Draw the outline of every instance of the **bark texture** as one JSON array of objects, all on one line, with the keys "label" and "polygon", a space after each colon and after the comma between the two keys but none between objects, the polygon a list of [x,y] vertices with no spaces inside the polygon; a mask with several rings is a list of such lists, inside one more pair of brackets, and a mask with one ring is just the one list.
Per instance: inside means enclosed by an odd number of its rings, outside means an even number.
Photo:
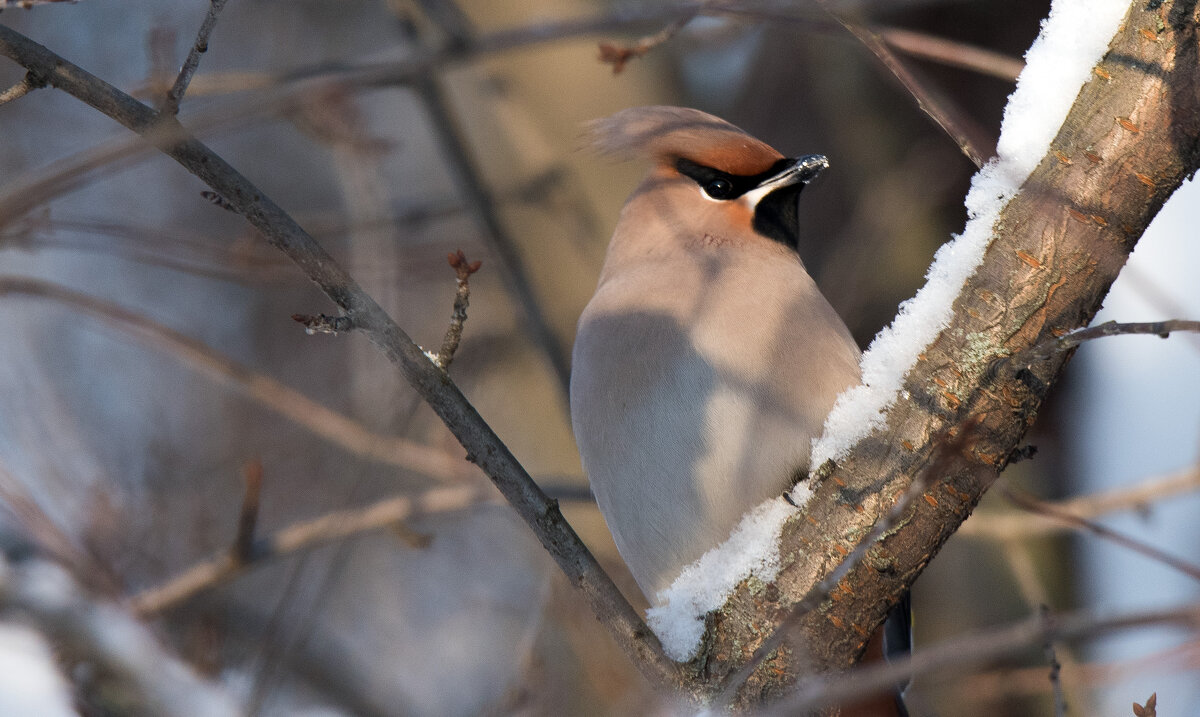
[{"label": "bark texture", "polygon": [[835,568],[917,477],[925,484],[900,521],[839,584],[828,601],[802,618],[796,640],[761,662],[737,692],[735,704],[744,707],[762,704],[784,693],[804,674],[844,670],[859,658],[869,635],[970,512],[1016,450],[1070,354],[1030,361],[1020,355],[1023,350],[1089,323],[1143,231],[1173,191],[1200,165],[1200,77],[1198,61],[1196,0],[1160,2],[1135,2],[1104,57],[1082,89],[1049,152],[997,220],[984,262],[956,299],[951,325],[929,346],[907,378],[902,396],[890,411],[886,427],[863,439],[833,471],[814,478],[816,494],[801,515],[789,522],[782,539],[783,568],[774,585],[746,582],[712,620],[700,656],[689,665],[698,692],[712,694],[723,680],[747,664],[755,650],[821,578]]}]

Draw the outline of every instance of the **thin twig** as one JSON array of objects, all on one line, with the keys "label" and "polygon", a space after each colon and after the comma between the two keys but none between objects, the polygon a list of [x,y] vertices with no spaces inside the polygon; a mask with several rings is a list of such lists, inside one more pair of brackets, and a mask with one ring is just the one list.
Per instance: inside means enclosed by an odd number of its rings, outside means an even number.
[{"label": "thin twig", "polygon": [[36,78],[32,72],[27,72],[19,82],[0,93],[0,106],[20,98],[24,96],[33,90],[45,86],[47,83]]},{"label": "thin twig", "polygon": [[477,485],[465,485],[431,489],[421,494],[392,497],[360,508],[334,511],[309,520],[295,522],[257,541],[245,559],[240,559],[227,550],[220,551],[160,585],[152,587],[130,598],[128,602],[135,613],[142,616],[157,614],[178,604],[201,592],[225,583],[258,564],[349,537],[384,528],[415,516],[460,510],[473,506],[494,496],[494,492]]},{"label": "thin twig", "polygon": [[227,0],[210,0],[210,4],[195,41],[173,85],[167,94],[161,109],[162,113],[167,116],[174,116],[178,114],[179,106],[190,82],[198,67],[201,55],[207,52],[208,48],[209,38],[215,26],[217,19]]},{"label": "thin twig", "polygon": [[[1200,491],[1200,466],[1193,466],[1179,472],[1140,480],[1135,485],[1046,504],[1081,518],[1090,519],[1109,513],[1126,510],[1146,510],[1151,504],[1182,494]],[[1006,540],[1033,538],[1054,533],[1068,531],[1075,527],[1041,514],[1015,511],[1002,514],[976,513],[961,526],[956,535]]]},{"label": "thin twig", "polygon": [[271,410],[317,435],[356,454],[443,480],[462,478],[470,472],[463,459],[429,446],[402,438],[377,434],[358,422],[323,405],[269,376],[248,368],[215,351],[197,340],[120,306],[42,280],[0,276],[0,294],[19,294],[53,300],[101,320],[149,345],[184,361],[203,374],[242,392]]},{"label": "thin twig", "polygon": [[1021,59],[968,44],[912,30],[890,27],[879,27],[874,29],[881,39],[889,45],[906,54],[946,65],[970,70],[1014,83],[1025,65]]},{"label": "thin twig", "polygon": [[775,714],[784,715],[805,714],[809,711],[835,705],[893,689],[896,683],[926,674],[961,674],[1007,656],[1024,653],[1031,646],[1050,641],[1071,641],[1121,630],[1145,628],[1149,626],[1178,625],[1200,630],[1200,603],[1109,617],[1101,617],[1087,611],[1060,614],[1038,614],[1004,627],[968,634],[913,653],[910,657],[861,666],[840,674],[815,676],[800,681],[791,696],[776,705]]},{"label": "thin twig", "polygon": [[957,109],[956,105],[942,93],[935,91],[932,85],[919,79],[914,69],[907,66],[895,55],[879,35],[867,27],[846,20],[829,7],[826,0],[817,0],[818,4],[861,42],[892,74],[908,91],[917,102],[921,110],[932,119],[953,139],[960,149],[977,167],[982,168],[985,159],[994,153],[990,150],[984,151],[984,147],[991,143],[967,116]]},{"label": "thin twig", "polygon": [[658,32],[644,36],[631,45],[618,44],[612,41],[601,41],[598,45],[599,55],[598,59],[603,63],[611,64],[613,75],[620,74],[630,60],[643,56],[655,48],[669,41],[706,8],[709,2],[699,2],[690,12],[686,12],[673,20]]},{"label": "thin twig", "polygon": [[451,318],[440,349],[436,355],[431,357],[436,365],[444,371],[448,371],[451,362],[459,346],[467,317],[467,309],[469,305],[469,277],[478,271],[483,263],[479,261],[469,262],[461,249],[448,255],[448,263],[456,271],[456,294]]},{"label": "thin twig", "polygon": [[1172,332],[1200,332],[1200,321],[1191,320],[1174,319],[1154,322],[1119,323],[1115,321],[1109,321],[1098,325],[1077,330],[1060,337],[1037,344],[1022,352],[1011,357],[1011,362],[1031,363],[1048,359],[1055,355],[1075,348],[1084,342],[1101,338],[1120,335],[1154,335],[1164,339],[1169,337]]},{"label": "thin twig", "polygon": [[261,460],[255,459],[246,464],[243,468],[243,474],[245,485],[243,500],[239,514],[237,533],[233,545],[232,554],[235,559],[241,562],[251,560],[255,538],[255,533],[259,511],[263,472]]},{"label": "thin twig", "polygon": [[1029,511],[1041,514],[1083,530],[1139,553],[1200,582],[1200,566],[1173,556],[1158,548],[1100,524],[1072,514],[1024,493],[1005,487],[999,487],[1000,492],[1018,506]]},{"label": "thin twig", "polygon": [[483,231],[484,237],[499,260],[502,277],[521,310],[525,331],[548,360],[564,401],[569,391],[570,369],[567,349],[552,327],[535,290],[526,263],[516,239],[505,226],[481,175],[467,138],[436,77],[428,75],[419,77],[415,81],[416,90],[430,116],[431,126],[450,169],[453,180],[469,211]]}]

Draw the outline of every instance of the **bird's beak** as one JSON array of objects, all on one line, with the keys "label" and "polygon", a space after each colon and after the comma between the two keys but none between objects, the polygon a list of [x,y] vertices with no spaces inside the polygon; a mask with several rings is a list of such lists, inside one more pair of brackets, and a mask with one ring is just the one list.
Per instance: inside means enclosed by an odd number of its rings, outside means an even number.
[{"label": "bird's beak", "polygon": [[770,191],[782,187],[798,183],[807,184],[817,177],[820,173],[829,167],[828,159],[824,155],[815,154],[796,157],[778,173],[759,184],[759,189],[766,189]]}]

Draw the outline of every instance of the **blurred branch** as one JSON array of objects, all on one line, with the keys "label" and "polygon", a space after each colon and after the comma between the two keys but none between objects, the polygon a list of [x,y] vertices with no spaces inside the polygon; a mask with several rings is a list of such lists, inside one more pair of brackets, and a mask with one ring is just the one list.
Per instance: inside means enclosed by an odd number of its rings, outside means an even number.
[{"label": "blurred branch", "polygon": [[1171,568],[1200,582],[1200,566],[1175,557],[1152,545],[1100,524],[1075,515],[1050,504],[1036,499],[1029,495],[1003,486],[1000,491],[1016,505],[1031,512],[1040,514],[1085,532],[1089,532],[1113,543],[1124,547]]},{"label": "blurred branch", "polygon": [[[1093,519],[1105,514],[1120,511],[1147,511],[1155,503],[1178,495],[1200,491],[1200,465],[1162,476],[1143,479],[1134,485],[1057,502],[1044,504],[1083,519]],[[973,515],[958,530],[958,535],[1004,540],[1034,538],[1075,529],[1070,525],[1041,513],[1016,512],[1000,514],[986,512]]]},{"label": "blurred branch", "polygon": [[18,294],[52,300],[91,316],[187,363],[203,374],[241,392],[269,409],[317,435],[355,454],[442,480],[461,479],[470,472],[464,461],[441,450],[403,438],[376,434],[360,423],[326,407],[271,377],[234,362],[195,339],[120,306],[42,280],[0,276],[0,294]]},{"label": "blurred branch", "polygon": [[[1137,674],[1151,674],[1158,676],[1174,672],[1195,671],[1200,664],[1200,640],[1194,636],[1183,644],[1133,658],[1106,662],[1094,662],[1079,664],[1073,670],[1077,682],[1090,688],[1110,686],[1114,681],[1127,680]],[[954,684],[964,695],[970,695],[979,702],[1003,700],[1046,694],[1045,670],[1041,666],[1015,669],[999,669],[958,680]]]},{"label": "blurred branch", "polygon": [[243,468],[243,476],[245,484],[245,488],[237,526],[237,532],[233,545],[233,556],[238,560],[244,562],[252,558],[255,539],[255,533],[259,512],[263,474],[263,467],[260,460],[256,459],[246,464]]},{"label": "blurred branch", "polygon": [[241,714],[236,701],[218,686],[201,679],[182,661],[159,644],[147,628],[121,608],[86,595],[63,569],[48,562],[29,561],[14,566],[6,561],[0,567],[0,606],[7,612],[17,612],[28,617],[38,630],[47,636],[60,655],[93,662],[107,678],[115,680],[124,694],[148,714],[187,717],[234,717]]},{"label": "blurred branch", "polygon": [[[1047,612],[1004,627],[968,634],[913,653],[910,657],[855,668],[837,675],[821,676],[800,680],[793,695],[779,703],[774,713],[781,715],[807,714],[812,710],[835,705],[893,689],[894,685],[917,676],[935,673],[942,675],[959,675],[979,668],[1002,658],[1026,653],[1030,647],[1044,643],[1080,640],[1119,631],[1154,626],[1173,625],[1200,630],[1200,603],[1178,607],[1145,611],[1110,617],[1102,617],[1086,611],[1058,614]],[[1045,685],[1045,669],[1038,667],[1042,680]]]},{"label": "blurred branch", "polygon": [[917,102],[921,110],[938,124],[955,142],[967,158],[981,169],[986,159],[994,154],[994,144],[968,115],[962,112],[952,100],[942,92],[936,90],[932,84],[919,76],[915,69],[906,65],[894,54],[881,37],[868,27],[851,22],[832,10],[826,0],[816,1],[849,32],[857,38],[901,84]]},{"label": "blurred branch", "polygon": [[148,616],[160,613],[175,606],[199,593],[226,583],[256,566],[288,555],[368,532],[383,529],[417,516],[461,510],[491,499],[494,493],[485,487],[466,485],[431,489],[414,496],[399,496],[379,501],[361,508],[329,512],[316,518],[293,523],[267,536],[254,541],[252,549],[241,556],[236,548],[222,551],[191,567],[162,584],[145,590],[127,600],[131,608],[137,615]]},{"label": "blurred branch", "polygon": [[975,46],[924,33],[893,27],[878,27],[873,29],[884,42],[905,54],[946,65],[970,70],[1014,83],[1025,65],[1021,59]]},{"label": "blurred branch", "polygon": [[498,258],[507,287],[521,309],[525,329],[535,344],[546,357],[565,402],[569,387],[570,364],[567,350],[559,336],[554,332],[542,307],[516,240],[505,226],[486,187],[466,137],[436,77],[424,75],[416,79],[416,89],[431,118],[430,125],[448,162],[453,179],[469,211],[483,230],[487,242]]},{"label": "blurred branch", "polygon": [[179,105],[199,65],[201,55],[207,52],[209,38],[215,26],[217,19],[227,0],[209,0],[209,8],[199,30],[195,41],[173,85],[168,92],[160,111],[165,115],[172,116],[178,114]]},{"label": "blurred branch", "polygon": [[668,41],[705,9],[709,2],[700,2],[687,12],[674,19],[658,32],[644,36],[632,44],[618,44],[612,41],[600,41],[599,46],[599,60],[603,63],[611,64],[614,75],[622,72],[626,64],[632,59],[641,57],[660,45]]},{"label": "blurred branch", "polygon": [[302,227],[260,190],[214,152],[187,133],[181,126],[10,28],[0,25],[0,52],[28,69],[44,72],[50,84],[74,96],[140,134],[154,136],[165,127],[174,137],[158,147],[224,197],[276,247],[288,255],[395,365],[467,450],[470,458],[486,471],[503,495],[534,532],[570,580],[583,594],[596,615],[653,685],[676,687],[683,683],[679,667],[666,656],[656,638],[561,515],[557,503],[548,499],[513,455],[453,383]]}]

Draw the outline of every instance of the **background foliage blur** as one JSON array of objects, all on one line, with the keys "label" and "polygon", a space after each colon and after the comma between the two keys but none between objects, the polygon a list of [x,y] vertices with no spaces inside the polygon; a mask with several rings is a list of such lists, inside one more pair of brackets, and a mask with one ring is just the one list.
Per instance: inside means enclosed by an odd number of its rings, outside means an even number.
[{"label": "background foliage blur", "polygon": [[[919,285],[933,253],[965,220],[962,200],[974,167],[867,50],[812,3],[734,3],[727,13],[701,17],[617,75],[597,58],[597,41],[632,42],[669,24],[681,6],[554,0],[495,1],[233,0],[225,9],[179,117],[316,235],[422,346],[437,347],[449,315],[455,282],[444,256],[459,247],[484,267],[472,280],[471,314],[451,375],[540,483],[563,500],[564,512],[631,599],[643,605],[588,497],[570,431],[562,378],[577,315],[590,295],[617,212],[644,168],[598,158],[580,149],[581,122],[638,104],[683,104],[721,115],[789,154],[824,152],[833,168],[801,198],[803,260],[864,347]],[[152,319],[312,398],[379,436],[404,436],[442,455],[437,474],[371,458],[315,434],[180,356],[58,300],[12,293],[0,298],[0,495],[7,538],[68,556],[111,595],[134,596],[227,547],[234,536],[247,463],[264,466],[259,531],[447,483],[484,481],[440,423],[361,335],[307,336],[289,315],[332,311],[327,300],[238,217],[203,199],[199,181],[153,152],[133,152],[84,170],[91,152],[128,140],[125,130],[66,95],[45,89],[0,108],[0,198],[20,196],[35,208],[0,225],[1,272],[53,282]],[[261,714],[632,714],[649,710],[653,697],[523,525],[500,503],[485,501],[277,560],[156,614],[158,632],[191,663],[225,682]],[[1084,349],[1034,430],[1038,457],[1011,470],[1002,480],[1050,499],[1090,492],[1194,465],[1200,403],[1196,341],[1178,336],[1166,344],[1136,337]],[[1040,606],[1126,608],[1196,596],[1196,587],[1144,559],[1064,532],[1032,539],[958,535],[933,563],[916,588],[918,645],[1029,615]],[[0,14],[7,23],[90,71],[153,104],[163,97],[207,9],[202,0],[89,1]],[[1075,714],[1122,713],[1157,689],[1164,704],[1200,706],[1196,640],[1164,631],[1144,639],[1060,648],[1064,685]],[[948,38],[1018,58],[1034,38],[1048,1],[909,0],[835,4],[877,26]],[[1045,655],[1035,647],[1027,657],[967,679],[918,679],[914,714],[1031,714],[1051,711]],[[1135,259],[1161,254],[1114,294],[1114,319],[1197,318],[1196,249],[1171,238],[1194,236],[1193,228],[1147,236]],[[993,147],[1011,79],[905,56],[912,69]],[[349,77],[348,69],[410,62],[424,52],[528,26],[556,30],[506,49],[472,53],[400,80],[301,84],[307,79]],[[1119,518],[1118,524],[1171,551],[1194,555],[1197,502],[1192,496]],[[601,31],[567,35],[563,21],[595,19]],[[1016,510],[994,494],[980,510],[995,515]],[[21,80],[19,67],[0,63],[0,86]],[[71,179],[48,190],[33,180],[56,171]],[[89,692],[89,714],[117,709]],[[531,310],[549,330],[531,330]],[[278,98],[279,87],[308,87]]]}]

